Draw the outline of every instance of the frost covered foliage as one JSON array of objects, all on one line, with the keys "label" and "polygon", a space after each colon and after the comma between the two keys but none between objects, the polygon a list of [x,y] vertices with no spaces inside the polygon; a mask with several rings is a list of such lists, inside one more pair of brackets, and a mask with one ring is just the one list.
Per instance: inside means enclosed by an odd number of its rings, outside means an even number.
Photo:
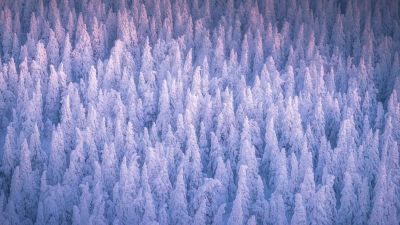
[{"label": "frost covered foliage", "polygon": [[157,224],[161,225],[214,224],[242,225],[246,224],[295,225],[399,224],[400,218],[400,90],[400,1],[393,0],[105,0],[1,0],[0,6],[0,225],[82,224],[87,225]]}]

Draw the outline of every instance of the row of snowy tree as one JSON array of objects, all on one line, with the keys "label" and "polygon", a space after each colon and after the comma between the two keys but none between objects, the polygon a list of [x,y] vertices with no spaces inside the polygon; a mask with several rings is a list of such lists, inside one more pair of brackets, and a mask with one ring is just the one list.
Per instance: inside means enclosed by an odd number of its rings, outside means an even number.
[{"label": "row of snowy tree", "polygon": [[395,0],[179,0],[37,0],[2,0],[0,4],[0,157],[0,224],[183,224],[400,224],[400,95],[400,2]]}]

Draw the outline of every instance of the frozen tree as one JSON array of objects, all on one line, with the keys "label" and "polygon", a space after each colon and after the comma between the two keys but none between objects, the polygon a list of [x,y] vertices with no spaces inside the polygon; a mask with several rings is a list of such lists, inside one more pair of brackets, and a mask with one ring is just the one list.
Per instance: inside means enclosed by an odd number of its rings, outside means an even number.
[{"label": "frozen tree", "polygon": [[368,216],[368,215],[370,211],[371,200],[370,197],[368,179],[366,178],[364,178],[362,182],[358,197],[358,200],[359,210],[356,211],[355,224],[367,224]]},{"label": "frozen tree", "polygon": [[186,145],[187,147],[185,156],[188,164],[184,166],[188,167],[187,170],[188,179],[189,183],[188,184],[189,190],[196,189],[201,185],[202,179],[202,174],[201,153],[199,147],[198,148],[197,136],[195,132],[195,129],[191,124],[188,131]]},{"label": "frozen tree", "polygon": [[101,59],[105,56],[106,50],[106,37],[107,39],[105,32],[106,30],[104,24],[98,21],[97,17],[94,17],[93,21],[93,25],[91,35],[91,43],[93,51],[93,56],[94,60]]},{"label": "frozen tree", "polygon": [[98,94],[98,83],[97,72],[94,66],[91,66],[90,71],[88,76],[88,80],[87,95],[88,103],[93,102],[95,102]]},{"label": "frozen tree", "polygon": [[238,187],[235,199],[233,202],[233,206],[228,220],[228,224],[237,225],[235,224],[239,225],[244,224],[248,217],[249,212],[250,196],[248,184],[247,175],[248,169],[246,165],[242,165],[240,168],[239,172],[239,176]]},{"label": "frozen tree", "polygon": [[147,171],[147,167],[144,163],[142,170],[142,175],[141,180],[142,186],[142,190],[145,203],[144,204],[144,214],[141,223],[146,224],[155,224],[156,217],[155,210],[154,202],[153,198],[148,181]]},{"label": "frozen tree", "polygon": [[207,207],[206,209],[207,205],[206,200],[202,200],[199,207],[196,212],[193,219],[193,224],[196,225],[207,224],[207,217],[206,213]]},{"label": "frozen tree", "polygon": [[70,34],[66,33],[65,38],[63,45],[63,50],[61,54],[61,63],[62,63],[66,73],[68,76],[68,81],[71,81],[72,79],[71,57],[72,47],[70,40]]},{"label": "frozen tree", "polygon": [[171,118],[170,120],[171,115],[170,108],[170,99],[167,82],[164,79],[162,86],[159,103],[159,112],[157,120],[158,128],[160,129],[162,136],[162,138],[164,138],[168,130],[168,125],[169,127]]},{"label": "frozen tree", "polygon": [[334,183],[334,177],[328,174],[324,174],[323,181],[323,186],[320,187],[316,194],[314,203],[315,203],[312,213],[310,217],[311,224],[333,224],[336,220],[336,204],[337,204],[333,187]]},{"label": "frozen tree", "polygon": [[277,193],[273,193],[271,197],[270,204],[270,209],[269,216],[270,214],[269,223],[276,224],[278,224],[283,225],[288,224],[286,215],[285,211],[286,211],[284,202],[281,194]]},{"label": "frozen tree", "polygon": [[31,148],[32,166],[34,170],[38,169],[40,171],[44,170],[43,169],[43,165],[46,163],[47,159],[47,155],[42,146],[39,128],[38,128],[37,124],[35,124],[33,130],[33,131],[29,139],[29,144]]},{"label": "frozen tree", "polygon": [[[15,188],[20,188],[20,192],[14,193],[14,195],[19,195],[18,197],[14,196],[22,202],[17,203],[16,206],[17,211],[23,218],[27,218],[28,220],[32,220],[37,206],[37,186],[38,184],[36,180],[37,176],[32,170],[31,159],[29,147],[26,138],[22,142],[20,152],[20,163],[18,167],[19,171],[19,177],[15,178],[20,180],[19,187],[16,186]],[[11,186],[11,193],[13,190],[13,186]],[[14,176],[16,175],[14,171]]]},{"label": "frozen tree", "polygon": [[140,74],[139,81],[139,87],[138,85],[139,92],[144,101],[146,121],[149,121],[154,115],[156,108],[156,80],[154,68],[154,63],[151,51],[151,47],[147,38],[145,44],[143,51],[143,54],[141,62]]},{"label": "frozen tree", "polygon": [[137,214],[133,212],[135,208],[134,201],[138,190],[138,186],[137,184],[140,180],[139,167],[138,169],[137,160],[136,156],[133,158],[130,164],[127,163],[127,159],[125,157],[122,161],[120,170],[118,186],[115,190],[118,189],[118,197],[114,198],[119,200],[116,205],[116,210],[117,216],[121,219],[119,219],[121,223],[132,223],[137,222]]},{"label": "frozen tree", "polygon": [[227,205],[224,204],[220,205],[217,212],[216,213],[216,214],[213,219],[212,225],[224,224],[222,223],[224,223],[224,219],[223,217],[225,212],[225,208],[226,206]]},{"label": "frozen tree", "polygon": [[373,205],[368,224],[382,224],[385,220],[389,223],[397,223],[398,219],[395,211],[394,200],[394,192],[393,188],[389,182],[387,175],[387,171],[385,163],[381,163],[380,167],[378,180],[375,188],[373,201]]},{"label": "frozen tree", "polygon": [[30,66],[31,66],[31,74],[33,78],[33,82],[37,81],[39,79],[47,80],[48,74],[47,68],[48,64],[48,58],[44,43],[40,41],[35,45],[36,52],[33,58],[33,60]]},{"label": "frozen tree", "polygon": [[[10,217],[7,219],[11,222],[8,223],[12,223],[16,224],[21,223],[21,219],[18,217],[23,216],[27,216],[25,215],[20,215],[18,214],[23,213],[21,208],[25,206],[22,200],[20,195],[22,191],[22,185],[23,185],[21,180],[20,177],[19,167],[17,165],[14,172],[11,180],[10,189],[10,196],[5,211]],[[28,220],[31,224],[32,222]]]},{"label": "frozen tree", "polygon": [[343,189],[341,193],[341,198],[340,200],[341,204],[338,212],[340,216],[338,221],[339,223],[344,224],[354,223],[355,215],[355,210],[353,206],[357,203],[356,197],[357,198],[356,194],[354,190],[354,186],[352,178],[350,173],[346,172],[345,175],[344,185]]},{"label": "frozen tree", "polygon": [[2,21],[2,47],[3,51],[2,54],[4,58],[4,60],[9,60],[11,55],[12,45],[12,31],[13,27],[12,26],[12,22],[13,18],[12,17],[12,13],[11,11],[8,7],[3,10],[2,11],[1,15]]},{"label": "frozen tree", "polygon": [[297,193],[295,196],[295,204],[294,213],[292,217],[291,222],[292,225],[297,224],[307,224],[307,216],[305,208],[303,204],[303,202],[301,194]]},{"label": "frozen tree", "polygon": [[169,202],[170,208],[170,223],[177,224],[185,224],[189,223],[190,219],[189,215],[188,215],[186,186],[185,184],[184,175],[182,167],[181,167],[178,172],[177,179],[176,177],[175,187],[172,193],[171,192],[170,204]]},{"label": "frozen tree", "polygon": [[252,139],[250,127],[250,122],[247,117],[246,117],[244,121],[241,136],[241,142],[238,167],[239,169],[241,165],[247,165],[247,168],[250,173],[252,173],[252,176],[258,173],[257,168],[258,168],[257,163],[254,146],[251,143],[251,139]]},{"label": "frozen tree", "polygon": [[307,215],[310,215],[314,207],[315,189],[314,175],[312,169],[309,167],[306,171],[303,181],[300,185],[300,192],[303,197],[304,203],[307,213]]},{"label": "frozen tree", "polygon": [[89,70],[90,72],[90,67],[93,63],[93,52],[91,44],[90,37],[87,31],[86,24],[79,23],[82,19],[82,15],[80,15],[78,21],[77,29],[76,33],[77,41],[75,46],[71,54],[71,60],[72,72],[75,73],[73,77],[77,80],[82,78],[86,80],[88,76]]},{"label": "frozen tree", "polygon": [[77,128],[76,127],[77,138],[76,142],[77,142],[76,146],[71,152],[69,156],[69,163],[68,167],[65,172],[63,178],[63,183],[71,187],[71,189],[76,189],[79,185],[82,178],[84,174],[84,166],[85,158],[83,146],[83,138],[81,135],[81,131]]},{"label": "frozen tree", "polygon": [[117,158],[115,150],[114,143],[108,144],[106,143],[104,146],[103,158],[102,163],[102,173],[104,178],[104,184],[106,188],[106,190],[111,191],[113,187],[113,185],[117,178]]},{"label": "frozen tree", "polygon": [[74,122],[72,116],[71,106],[70,99],[70,95],[67,94],[63,99],[61,109],[61,128],[64,134],[64,146],[67,150],[68,151],[72,150],[74,143],[74,139],[73,135],[75,130],[74,129]]},{"label": "frozen tree", "polygon": [[13,170],[17,163],[17,159],[18,155],[15,155],[18,153],[16,149],[16,144],[15,140],[16,136],[15,129],[11,123],[7,128],[7,129],[4,146],[3,145],[2,165],[1,170],[4,175],[5,175],[6,179],[10,180],[13,172]]},{"label": "frozen tree", "polygon": [[58,40],[57,42],[56,36],[53,30],[50,30],[50,34],[49,41],[46,47],[47,54],[48,56],[48,60],[51,65],[57,66],[59,62],[59,49],[60,51]]},{"label": "frozen tree", "polygon": [[62,176],[67,165],[65,152],[64,147],[64,135],[62,131],[60,126],[59,126],[53,130],[51,139],[51,143],[49,159],[49,167],[52,169],[47,172],[47,175],[50,182],[54,184],[58,183],[62,181]]},{"label": "frozen tree", "polygon": [[243,212],[242,205],[242,199],[238,198],[239,199],[235,199],[234,204],[232,209],[231,214],[228,221],[228,224],[233,225],[239,225],[244,224]]},{"label": "frozen tree", "polygon": [[46,118],[50,120],[51,122],[55,123],[59,121],[59,114],[61,98],[61,87],[58,74],[54,67],[55,66],[50,66],[50,75],[47,94],[45,98],[45,104],[44,109]]}]

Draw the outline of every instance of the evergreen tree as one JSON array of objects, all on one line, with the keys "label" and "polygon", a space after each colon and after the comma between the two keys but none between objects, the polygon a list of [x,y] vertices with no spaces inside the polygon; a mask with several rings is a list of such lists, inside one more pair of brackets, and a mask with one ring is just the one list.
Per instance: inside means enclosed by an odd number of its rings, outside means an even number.
[{"label": "evergreen tree", "polygon": [[59,45],[55,34],[53,30],[50,30],[50,34],[49,41],[46,47],[47,54],[48,56],[48,60],[51,65],[57,66],[59,62]]},{"label": "evergreen tree", "polygon": [[303,197],[304,195],[304,203],[307,213],[307,215],[310,215],[312,211],[315,206],[314,202],[315,196],[315,188],[314,175],[312,169],[309,167],[306,171],[303,181],[300,186],[300,192]]},{"label": "evergreen tree", "polygon": [[171,194],[170,203],[169,202],[170,208],[170,219],[171,219],[170,223],[177,224],[185,224],[189,223],[190,219],[189,215],[188,215],[186,186],[185,184],[184,175],[182,167],[180,167],[176,180],[175,184],[175,188]]},{"label": "evergreen tree", "polygon": [[[90,70],[90,66],[93,65],[93,52],[91,44],[90,37],[87,31],[85,24],[79,23],[82,19],[82,15],[79,16],[76,34],[76,39],[77,41],[74,49],[71,53],[71,61],[72,71],[75,75],[73,77],[77,80],[82,79],[87,80],[88,75]],[[66,51],[64,45],[64,54]],[[64,44],[68,46],[68,44]]]},{"label": "evergreen tree", "polygon": [[16,152],[15,133],[15,129],[12,123],[7,128],[7,134],[6,132],[5,142],[3,147],[2,164],[1,170],[8,180],[10,180],[13,173],[14,167],[15,167],[17,163],[17,159],[18,155],[16,155],[17,151]]},{"label": "evergreen tree", "polygon": [[353,181],[350,173],[347,172],[345,173],[344,188],[342,189],[340,202],[341,204],[338,212],[341,217],[339,217],[339,221],[337,221],[341,224],[345,224],[354,223],[355,217],[354,205],[356,205],[357,197],[355,192],[354,189]]},{"label": "evergreen tree", "polygon": [[291,224],[307,224],[307,216],[305,207],[304,207],[302,198],[301,194],[297,193],[295,196],[295,204],[294,213],[291,220]]},{"label": "evergreen tree", "polygon": [[238,188],[236,194],[235,200],[233,201],[233,205],[231,213],[228,220],[228,224],[229,224],[237,225],[244,224],[247,219],[249,215],[250,194],[249,191],[247,176],[248,169],[246,165],[242,165],[239,170],[239,175]]},{"label": "evergreen tree", "polygon": [[270,209],[269,216],[270,214],[269,222],[273,224],[278,224],[283,225],[288,224],[286,215],[285,211],[286,211],[283,199],[281,194],[277,193],[273,193],[271,197],[270,204]]},{"label": "evergreen tree", "polygon": [[115,182],[117,178],[117,158],[114,146],[114,143],[108,144],[106,143],[104,146],[104,151],[102,157],[102,172],[104,179],[104,184],[106,188],[107,191],[111,191]]},{"label": "evergreen tree", "polygon": [[158,127],[161,132],[163,140],[168,130],[168,127],[170,123],[171,112],[170,111],[170,98],[167,83],[164,79],[162,86],[161,92],[160,95],[159,108],[159,112],[157,120]]},{"label": "evergreen tree", "polygon": [[373,205],[368,224],[381,224],[386,222],[390,223],[394,223],[399,222],[395,211],[394,193],[393,188],[390,183],[391,182],[387,177],[387,171],[385,163],[381,163],[384,161],[381,161],[379,172],[378,180],[374,190]]},{"label": "evergreen tree", "polygon": [[156,80],[154,68],[154,63],[150,45],[147,38],[145,44],[143,51],[141,62],[140,74],[139,81],[139,85],[138,87],[140,95],[144,102],[145,114],[145,122],[149,122],[153,118],[156,111],[156,101],[157,97],[156,88]]},{"label": "evergreen tree", "polygon": [[87,97],[88,103],[95,102],[97,98],[98,92],[98,85],[97,72],[94,66],[91,66],[90,71],[88,76],[88,80]]},{"label": "evergreen tree", "polygon": [[60,126],[59,126],[53,130],[51,139],[51,143],[49,159],[49,166],[48,164],[49,169],[47,173],[48,178],[50,183],[52,184],[56,184],[62,181],[62,177],[63,173],[66,168],[67,165],[65,152],[64,147],[64,135]]},{"label": "evergreen tree", "polygon": [[46,97],[44,109],[47,120],[48,118],[51,122],[55,123],[59,121],[59,111],[61,106],[60,104],[61,98],[61,94],[59,76],[57,72],[54,67],[55,66],[50,66],[50,75],[47,94]]}]

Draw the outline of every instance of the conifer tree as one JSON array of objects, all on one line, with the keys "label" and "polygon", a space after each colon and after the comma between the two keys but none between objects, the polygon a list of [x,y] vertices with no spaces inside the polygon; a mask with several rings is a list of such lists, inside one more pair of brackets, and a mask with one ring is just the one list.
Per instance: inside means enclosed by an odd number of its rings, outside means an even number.
[{"label": "conifer tree", "polygon": [[307,216],[305,207],[304,207],[302,198],[301,194],[297,193],[295,196],[295,204],[294,213],[291,220],[291,224],[307,224]]}]

